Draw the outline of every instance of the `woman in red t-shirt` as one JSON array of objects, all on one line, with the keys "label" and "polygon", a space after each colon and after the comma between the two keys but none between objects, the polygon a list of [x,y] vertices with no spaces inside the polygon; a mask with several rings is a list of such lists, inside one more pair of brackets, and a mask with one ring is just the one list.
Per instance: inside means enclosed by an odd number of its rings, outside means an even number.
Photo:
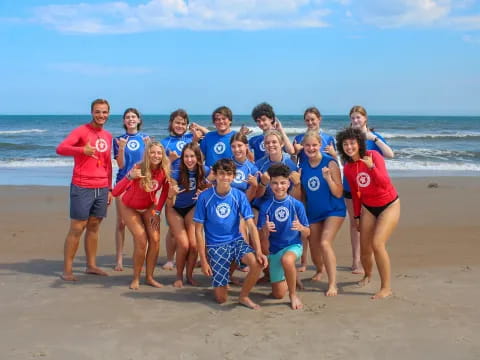
[{"label": "woman in red t-shirt", "polygon": [[398,223],[400,215],[400,202],[397,192],[390,179],[382,156],[376,151],[366,150],[366,138],[360,129],[348,128],[336,134],[337,148],[344,162],[344,175],[347,180],[351,190],[356,225],[360,232],[361,260],[365,273],[360,285],[365,285],[370,282],[373,264],[372,259],[373,253],[381,279],[381,289],[371,298],[376,299],[388,297],[392,294],[390,278],[391,273],[389,256],[386,250],[386,243]]},{"label": "woman in red t-shirt", "polygon": [[[157,288],[163,286],[153,278],[153,274],[159,253],[160,231],[160,215],[168,194],[170,175],[170,163],[160,142],[149,142],[146,147],[142,162],[134,167],[113,189],[113,196],[120,196],[121,201],[117,203],[124,223],[132,234],[134,241],[133,268],[134,273],[130,288],[135,290],[139,288],[141,270],[146,258],[146,283]],[[157,201],[156,195],[161,189],[161,194]]]}]

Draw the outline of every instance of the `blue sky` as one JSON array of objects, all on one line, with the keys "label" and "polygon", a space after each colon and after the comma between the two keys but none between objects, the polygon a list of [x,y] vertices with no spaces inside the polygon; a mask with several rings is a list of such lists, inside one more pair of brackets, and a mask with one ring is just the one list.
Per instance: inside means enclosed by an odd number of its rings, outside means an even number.
[{"label": "blue sky", "polygon": [[110,100],[113,114],[132,106],[147,114],[164,114],[181,106],[193,114],[209,114],[218,105],[229,105],[236,114],[248,114],[253,106],[262,101],[269,101],[279,114],[301,114],[306,107],[315,105],[325,114],[345,114],[354,103],[364,105],[371,114],[480,115],[480,1],[466,0],[148,0],[124,1],[54,0],[1,0],[0,5],[0,64],[3,84],[0,88],[0,114],[88,114],[90,101],[99,96]]}]

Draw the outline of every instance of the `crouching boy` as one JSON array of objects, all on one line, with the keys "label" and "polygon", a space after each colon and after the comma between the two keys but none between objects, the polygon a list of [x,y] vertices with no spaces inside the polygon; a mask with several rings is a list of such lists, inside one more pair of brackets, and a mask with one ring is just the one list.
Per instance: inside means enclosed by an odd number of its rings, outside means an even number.
[{"label": "crouching boy", "polygon": [[[239,190],[231,187],[236,171],[235,163],[230,159],[221,159],[214,164],[212,169],[216,182],[215,186],[201,193],[198,198],[193,219],[195,223],[195,231],[203,274],[212,277],[215,298],[218,303],[224,303],[227,299],[230,265],[235,261],[238,265],[245,264],[249,269],[240,292],[239,303],[256,310],[260,307],[249,298],[249,294],[256,282],[262,269],[268,265],[268,261],[265,255],[261,251],[258,232],[253,221],[253,213],[245,194]],[[239,229],[240,215],[244,219],[252,238],[252,248],[243,239]]]},{"label": "crouching boy", "polygon": [[281,164],[274,164],[267,171],[270,177],[270,187],[275,196],[261,206],[257,227],[261,230],[262,241],[267,240],[269,244],[269,261],[270,281],[272,285],[272,294],[274,298],[282,299],[288,291],[292,309],[300,309],[304,306],[296,293],[297,275],[295,263],[302,255],[303,249],[301,236],[309,237],[310,232],[309,225],[303,204],[288,194],[290,183],[289,177],[291,172],[288,166]]}]

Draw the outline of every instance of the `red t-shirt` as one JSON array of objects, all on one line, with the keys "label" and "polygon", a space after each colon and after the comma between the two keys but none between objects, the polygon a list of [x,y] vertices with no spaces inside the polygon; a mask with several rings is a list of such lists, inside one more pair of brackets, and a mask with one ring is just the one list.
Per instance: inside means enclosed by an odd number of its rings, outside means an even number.
[{"label": "red t-shirt", "polygon": [[[106,187],[111,188],[112,180],[112,167],[111,158],[112,136],[110,133],[102,128],[95,127],[90,124],[85,124],[74,129],[58,146],[56,150],[57,154],[65,156],[74,156],[74,166],[72,180],[72,184],[86,188],[102,188]],[[97,150],[92,157],[84,154],[83,149],[87,142]]]},{"label": "red t-shirt", "polygon": [[[112,192],[112,195],[116,197],[122,195],[122,201],[126,206],[138,210],[148,209],[151,205],[156,203],[155,209],[161,211],[168,195],[169,185],[163,169],[158,169],[153,171],[152,172],[152,191],[146,192],[142,186],[140,178],[129,180],[126,175],[122,180],[117,183]],[[156,202],[156,193],[160,190],[162,190],[157,203]]]},{"label": "red t-shirt", "polygon": [[398,194],[389,177],[383,157],[376,151],[366,151],[367,155],[371,156],[374,164],[374,168],[370,169],[360,160],[353,162],[347,162],[344,166],[344,175],[350,186],[354,209],[354,216],[360,216],[361,208],[362,204],[373,207],[383,206],[394,200]]}]

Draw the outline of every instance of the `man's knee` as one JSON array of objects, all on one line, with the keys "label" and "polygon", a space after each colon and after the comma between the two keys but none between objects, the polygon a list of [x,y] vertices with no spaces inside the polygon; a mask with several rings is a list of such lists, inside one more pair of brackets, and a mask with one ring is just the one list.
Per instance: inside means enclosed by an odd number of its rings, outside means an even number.
[{"label": "man's knee", "polygon": [[94,217],[90,217],[88,220],[86,225],[87,231],[93,231],[95,232],[99,230],[99,227],[102,220],[102,218]]}]

